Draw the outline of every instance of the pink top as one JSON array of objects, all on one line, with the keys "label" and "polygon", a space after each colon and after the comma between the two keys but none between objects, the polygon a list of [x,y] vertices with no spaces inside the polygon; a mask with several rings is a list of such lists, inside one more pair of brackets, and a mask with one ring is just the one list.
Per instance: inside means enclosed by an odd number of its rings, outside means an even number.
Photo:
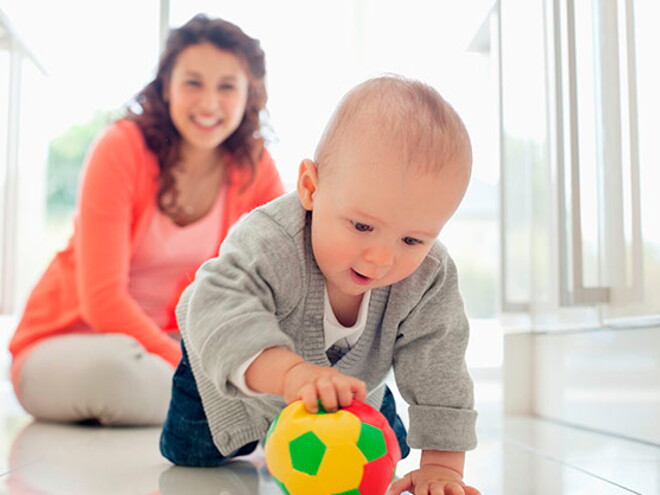
[{"label": "pink top", "polygon": [[216,255],[217,239],[221,232],[222,209],[225,194],[223,189],[209,212],[202,218],[187,226],[179,226],[159,210],[155,210],[144,236],[138,243],[130,265],[128,291],[143,309],[161,328],[165,327],[169,317],[168,311],[172,298],[176,296],[181,280],[181,273],[193,272],[204,261]]}]

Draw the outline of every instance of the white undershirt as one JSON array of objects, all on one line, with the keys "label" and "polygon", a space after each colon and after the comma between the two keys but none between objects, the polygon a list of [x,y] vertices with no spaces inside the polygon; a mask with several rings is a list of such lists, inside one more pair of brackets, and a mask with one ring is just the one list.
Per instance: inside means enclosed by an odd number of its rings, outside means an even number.
[{"label": "white undershirt", "polygon": [[345,327],[338,321],[329,301],[327,291],[327,287],[324,290],[324,328],[325,350],[329,349],[332,345],[336,345],[345,350],[352,348],[362,334],[366,325],[371,291],[366,292],[363,296],[355,323],[350,327]]},{"label": "white undershirt", "polygon": [[[367,291],[363,296],[355,323],[350,327],[345,327],[338,321],[332,308],[328,297],[327,288],[324,288],[324,317],[323,321],[325,348],[326,352],[331,346],[336,345],[346,351],[350,350],[358,340],[362,334],[366,326],[371,291]],[[261,394],[249,389],[245,381],[245,373],[249,367],[263,351],[260,351],[242,364],[229,376],[229,381],[242,392],[249,396],[257,396]]]}]

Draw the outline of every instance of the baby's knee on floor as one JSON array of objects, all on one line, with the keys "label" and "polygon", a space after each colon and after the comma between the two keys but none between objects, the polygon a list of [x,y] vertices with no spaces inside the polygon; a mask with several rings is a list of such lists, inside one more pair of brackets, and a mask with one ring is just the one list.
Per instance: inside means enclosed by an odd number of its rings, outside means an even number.
[{"label": "baby's knee on floor", "polygon": [[184,438],[171,431],[166,422],[161,433],[159,448],[161,453],[164,457],[175,465],[189,467],[218,467],[226,462],[230,459],[224,456],[216,449],[214,445],[209,445],[207,441],[200,445],[196,445],[193,438],[188,437]]}]

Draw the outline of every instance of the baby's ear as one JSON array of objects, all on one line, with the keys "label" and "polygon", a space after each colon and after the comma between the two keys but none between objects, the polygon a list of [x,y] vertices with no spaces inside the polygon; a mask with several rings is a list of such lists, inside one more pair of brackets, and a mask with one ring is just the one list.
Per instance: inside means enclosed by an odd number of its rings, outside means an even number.
[{"label": "baby's ear", "polygon": [[314,195],[318,186],[318,173],[316,164],[313,160],[305,159],[300,163],[297,185],[297,192],[302,205],[306,210],[311,211],[313,206]]}]

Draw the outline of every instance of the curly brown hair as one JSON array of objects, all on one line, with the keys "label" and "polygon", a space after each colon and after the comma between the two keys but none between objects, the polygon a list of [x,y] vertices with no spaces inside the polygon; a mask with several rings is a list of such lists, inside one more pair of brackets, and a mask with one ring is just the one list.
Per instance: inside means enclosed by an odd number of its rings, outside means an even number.
[{"label": "curly brown hair", "polygon": [[[265,82],[265,57],[259,41],[245,34],[238,26],[219,18],[210,18],[203,14],[198,14],[180,27],[171,31],[168,37],[165,49],[161,56],[155,78],[138,93],[127,110],[127,118],[135,122],[143,132],[147,146],[156,154],[160,168],[158,199],[159,208],[164,211],[176,204],[177,193],[172,168],[178,163],[181,136],[171,119],[168,106],[163,93],[179,54],[189,46],[209,42],[220,49],[231,52],[245,62],[248,73],[248,93],[245,113],[237,129],[219,146],[231,153],[234,159],[226,165],[240,168],[249,167],[253,178],[258,160],[263,151],[264,143],[260,133],[261,129],[260,115],[267,101]],[[169,197],[167,206],[162,204],[165,197]]]}]

